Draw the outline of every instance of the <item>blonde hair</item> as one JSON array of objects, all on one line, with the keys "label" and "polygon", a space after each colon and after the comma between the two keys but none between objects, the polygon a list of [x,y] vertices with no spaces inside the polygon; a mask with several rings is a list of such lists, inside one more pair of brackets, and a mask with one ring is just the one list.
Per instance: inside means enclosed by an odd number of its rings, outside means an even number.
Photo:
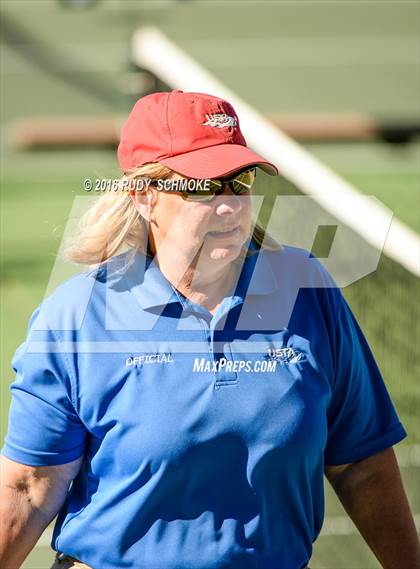
[{"label": "blonde hair", "polygon": [[[84,264],[95,267],[115,256],[128,248],[139,250],[147,254],[145,239],[147,235],[147,222],[139,213],[129,193],[123,183],[145,175],[153,180],[168,178],[174,171],[158,163],[150,163],[123,174],[120,187],[117,191],[110,191],[99,197],[81,218],[76,232],[67,243],[64,250],[64,258],[70,262]],[[268,234],[257,223],[253,228],[252,239],[265,250],[277,250],[282,247]]]}]

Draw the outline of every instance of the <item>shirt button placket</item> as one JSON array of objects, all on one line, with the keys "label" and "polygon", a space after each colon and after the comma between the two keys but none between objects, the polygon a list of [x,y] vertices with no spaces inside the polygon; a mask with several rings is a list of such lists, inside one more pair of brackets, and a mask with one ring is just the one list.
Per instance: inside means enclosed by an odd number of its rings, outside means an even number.
[{"label": "shirt button placket", "polygon": [[[205,329],[207,343],[209,355],[209,357],[212,367],[215,360],[214,354],[213,341],[212,332],[208,321],[207,320],[203,320],[203,325]],[[219,389],[219,386],[215,384],[215,389]],[[211,373],[214,374],[213,370]]]}]

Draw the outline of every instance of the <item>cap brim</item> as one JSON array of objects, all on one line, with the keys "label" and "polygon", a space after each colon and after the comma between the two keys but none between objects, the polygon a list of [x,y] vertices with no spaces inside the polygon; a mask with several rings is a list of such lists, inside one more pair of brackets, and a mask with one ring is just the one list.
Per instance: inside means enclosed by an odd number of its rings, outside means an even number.
[{"label": "cap brim", "polygon": [[236,144],[221,144],[192,151],[191,152],[158,160],[160,163],[180,174],[192,178],[199,178],[203,179],[212,178],[223,177],[248,166],[257,166],[270,175],[274,176],[279,174],[277,167],[245,146]]}]

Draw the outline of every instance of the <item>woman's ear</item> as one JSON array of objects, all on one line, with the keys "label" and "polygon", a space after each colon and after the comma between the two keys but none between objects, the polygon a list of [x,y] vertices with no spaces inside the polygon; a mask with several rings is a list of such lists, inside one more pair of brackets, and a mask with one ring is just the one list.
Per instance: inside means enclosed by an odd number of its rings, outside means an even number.
[{"label": "woman's ear", "polygon": [[149,222],[151,221],[152,203],[152,195],[150,191],[138,191],[132,190],[134,191],[130,191],[130,196],[136,208],[139,212],[141,216]]}]

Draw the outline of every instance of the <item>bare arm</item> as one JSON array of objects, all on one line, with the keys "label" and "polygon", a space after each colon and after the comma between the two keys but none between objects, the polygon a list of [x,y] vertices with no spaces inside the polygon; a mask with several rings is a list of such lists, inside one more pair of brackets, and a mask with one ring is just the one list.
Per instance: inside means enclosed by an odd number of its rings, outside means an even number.
[{"label": "bare arm", "polygon": [[385,450],[363,460],[351,464],[325,467],[325,474],[334,489],[345,509],[367,543],[381,564],[384,569],[420,569],[420,546],[413,518],[403,485],[397,461],[392,447]]},{"label": "bare arm", "polygon": [[0,566],[6,569],[18,569],[31,551],[47,526],[55,517],[65,500],[68,488],[71,482],[77,474],[83,461],[83,457],[62,465],[37,467],[21,464],[0,455],[1,476],[0,481],[0,515],[1,519],[0,534]]}]

